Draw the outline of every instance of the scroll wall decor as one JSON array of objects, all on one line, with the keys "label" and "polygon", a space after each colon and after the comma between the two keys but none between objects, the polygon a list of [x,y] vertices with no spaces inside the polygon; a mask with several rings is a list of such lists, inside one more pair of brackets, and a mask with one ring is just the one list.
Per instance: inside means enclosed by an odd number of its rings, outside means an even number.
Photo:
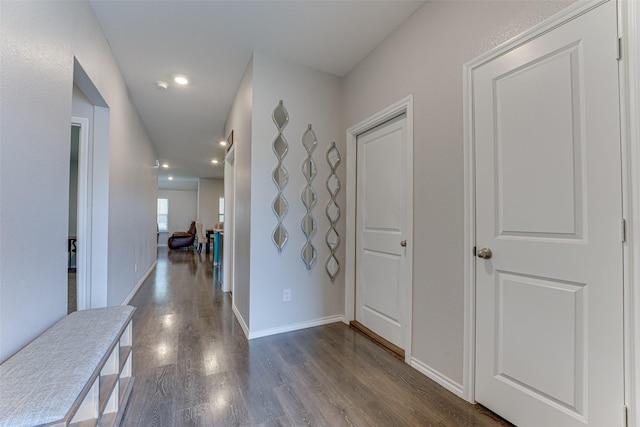
[{"label": "scroll wall decor", "polygon": [[336,170],[340,163],[340,155],[333,141],[326,155],[326,158],[331,170],[330,174],[326,181],[326,187],[330,195],[330,200],[326,208],[326,215],[330,223],[330,227],[326,235],[326,242],[330,251],[330,255],[326,261],[325,268],[332,281],[334,281],[340,269],[340,265],[335,255],[337,249],[340,243],[340,238],[335,226],[340,216],[340,209],[336,202],[337,195],[340,189],[340,182]]},{"label": "scroll wall decor", "polygon": [[310,123],[307,128],[302,137],[302,143],[307,153],[307,156],[302,165],[302,172],[307,182],[301,196],[303,203],[306,208],[306,213],[302,221],[301,226],[303,232],[306,238],[306,243],[301,252],[301,256],[306,266],[307,270],[310,270],[317,257],[316,250],[312,243],[312,238],[316,231],[317,226],[314,218],[312,214],[312,210],[317,201],[317,196],[312,186],[312,182],[317,172],[316,165],[312,157],[313,152],[317,145],[317,138]]},{"label": "scroll wall decor", "polygon": [[272,208],[277,218],[278,223],[272,234],[272,239],[277,248],[280,254],[288,239],[288,233],[283,224],[283,220],[288,211],[288,203],[283,193],[284,188],[288,181],[288,173],[284,167],[283,160],[288,151],[288,144],[283,134],[283,131],[289,120],[289,115],[281,99],[279,103],[273,111],[272,117],[278,131],[276,138],[274,139],[272,148],[277,158],[277,165],[272,174],[272,178],[277,188],[277,194],[272,204]]}]

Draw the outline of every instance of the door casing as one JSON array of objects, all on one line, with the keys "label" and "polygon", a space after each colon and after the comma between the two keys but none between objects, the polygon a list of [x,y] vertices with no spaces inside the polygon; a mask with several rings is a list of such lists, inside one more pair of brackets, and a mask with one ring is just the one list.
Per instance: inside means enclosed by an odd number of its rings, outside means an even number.
[{"label": "door casing", "polygon": [[[640,32],[638,28],[640,21],[640,4],[630,0],[619,0],[618,5],[618,19],[619,35],[622,39],[621,57],[619,63],[621,115],[623,212],[627,227],[624,248],[624,259],[625,359],[625,403],[628,407],[629,426],[640,426],[640,403],[635,403],[640,393],[640,329],[636,325],[640,316],[640,79]],[[464,171],[465,175],[464,202],[465,219],[464,230],[464,270],[465,274],[464,291],[465,318],[464,323],[463,398],[475,403],[475,291],[476,280],[475,271],[476,258],[472,251],[475,245],[475,185],[475,149],[472,132],[472,74],[474,69],[521,44],[540,35],[607,1],[603,0],[588,0],[576,3],[512,39],[465,64],[463,69],[464,101]],[[612,39],[612,55],[616,48],[616,41]]]},{"label": "door casing", "polygon": [[[356,148],[357,136],[401,114],[406,112],[407,138],[408,142],[405,147],[405,156],[410,159],[404,172],[408,195],[407,204],[408,215],[407,222],[407,235],[409,239],[413,239],[413,96],[410,95],[348,129],[346,133],[346,227],[345,282],[345,318],[346,324],[355,319],[356,237],[356,192],[357,166]],[[413,255],[413,241],[409,240],[406,250],[407,263],[409,281],[404,305],[409,311],[405,321],[405,362],[411,364],[412,325]]]},{"label": "door casing", "polygon": [[225,211],[224,213],[226,234],[227,238],[223,247],[223,292],[232,292],[232,302],[235,297],[234,289],[235,283],[235,224],[235,187],[236,183],[235,154],[235,146],[231,146],[225,157],[224,185],[225,193]]},{"label": "door casing", "polygon": [[92,245],[92,159],[93,152],[89,136],[90,120],[86,118],[73,116],[71,121],[71,125],[80,129],[79,135],[78,172],[77,180],[78,184],[77,191],[77,246],[80,250],[76,251],[77,279],[77,310],[91,308],[91,273],[92,259],[91,255]]}]

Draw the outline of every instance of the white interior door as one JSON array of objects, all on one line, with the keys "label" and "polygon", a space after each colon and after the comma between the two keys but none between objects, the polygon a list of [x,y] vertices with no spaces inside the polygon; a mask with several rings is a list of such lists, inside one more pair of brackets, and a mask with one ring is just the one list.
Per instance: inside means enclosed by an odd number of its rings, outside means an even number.
[{"label": "white interior door", "polygon": [[406,245],[407,237],[407,202],[408,198],[406,180],[407,162],[405,146],[408,142],[405,113],[357,137],[357,165],[356,262],[356,302],[355,319],[383,338],[401,348],[405,349],[405,325],[409,309],[406,299],[411,277],[408,269]]},{"label": "white interior door", "polygon": [[476,242],[479,256],[488,254],[480,248],[490,248],[492,258],[476,258],[476,400],[519,426],[620,426],[623,422],[623,296],[621,170],[618,91],[616,4],[611,0],[491,60],[473,71],[473,134],[476,150]]}]

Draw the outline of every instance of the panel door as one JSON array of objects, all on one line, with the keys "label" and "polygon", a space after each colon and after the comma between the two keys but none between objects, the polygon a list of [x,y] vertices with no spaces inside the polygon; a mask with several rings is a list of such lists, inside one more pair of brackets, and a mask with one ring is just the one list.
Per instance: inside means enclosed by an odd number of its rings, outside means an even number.
[{"label": "panel door", "polygon": [[356,244],[356,320],[377,334],[404,350],[405,317],[408,309],[405,304],[409,275],[407,271],[406,252],[402,242],[406,240],[406,162],[404,146],[407,142],[406,113],[357,137],[357,202],[356,225],[357,229]]},{"label": "panel door", "polygon": [[617,64],[615,48],[617,38],[615,1],[610,1],[482,65],[473,74],[474,139],[476,146],[476,248],[490,248],[492,258],[476,258],[476,400],[521,427],[530,426],[622,426],[623,388],[623,274],[621,232],[621,171]]}]

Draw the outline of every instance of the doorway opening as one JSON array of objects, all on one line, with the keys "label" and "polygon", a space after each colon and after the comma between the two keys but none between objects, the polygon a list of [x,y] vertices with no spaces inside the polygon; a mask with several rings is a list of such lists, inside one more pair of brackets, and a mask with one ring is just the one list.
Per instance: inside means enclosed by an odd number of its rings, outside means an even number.
[{"label": "doorway opening", "polygon": [[72,124],[71,131],[70,165],[69,170],[69,206],[68,211],[69,215],[68,226],[68,307],[67,312],[71,313],[77,310],[77,233],[78,189],[78,156],[80,141],[81,126]]},{"label": "doorway opening", "polygon": [[77,310],[92,308],[107,306],[107,287],[109,203],[109,145],[110,112],[107,104],[78,61],[74,57],[74,75],[72,93],[72,112],[71,125],[79,129],[78,147],[76,231],[76,250],[75,254],[76,272]]},{"label": "doorway opening", "polygon": [[90,208],[91,200],[90,180],[91,174],[90,161],[89,118],[73,117],[71,123],[71,140],[69,178],[69,196],[68,251],[68,313],[79,310],[88,308],[88,296],[90,287],[91,229]]}]

